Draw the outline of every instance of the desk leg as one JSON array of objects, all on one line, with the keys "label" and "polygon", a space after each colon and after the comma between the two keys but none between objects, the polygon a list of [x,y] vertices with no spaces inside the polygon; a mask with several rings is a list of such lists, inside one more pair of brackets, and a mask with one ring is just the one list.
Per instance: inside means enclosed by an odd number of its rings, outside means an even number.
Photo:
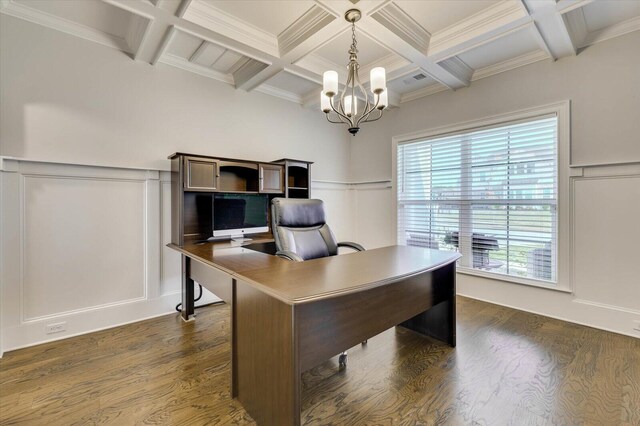
[{"label": "desk leg", "polygon": [[191,260],[188,256],[182,255],[182,310],[181,315],[184,321],[188,321],[193,318],[194,310],[194,281],[191,277]]},{"label": "desk leg", "polygon": [[446,266],[432,272],[433,276],[433,306],[425,311],[406,321],[399,325],[417,332],[443,341],[447,343],[452,347],[456,346],[456,281],[455,263]]}]

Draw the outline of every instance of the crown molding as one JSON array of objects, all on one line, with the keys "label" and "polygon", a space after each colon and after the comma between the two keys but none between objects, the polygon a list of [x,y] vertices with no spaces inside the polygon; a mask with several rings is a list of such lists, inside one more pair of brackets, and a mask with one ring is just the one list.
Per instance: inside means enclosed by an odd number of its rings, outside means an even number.
[{"label": "crown molding", "polygon": [[255,91],[282,99],[299,104],[303,105],[303,96],[298,95],[294,93],[266,84],[263,84],[255,89]]},{"label": "crown molding", "polygon": [[544,50],[537,50],[532,52],[492,65],[478,69],[473,74],[471,81],[474,81],[524,66],[546,59],[550,59],[550,56]]},{"label": "crown molding", "polygon": [[234,85],[234,80],[232,74],[224,74],[219,72],[202,66],[188,61],[180,57],[168,53],[163,55],[159,58],[159,62],[197,74],[222,82],[226,83],[230,85]]},{"label": "crown molding", "polygon": [[324,9],[315,5],[305,13],[279,35],[277,39],[280,56],[284,56],[328,24],[335,20],[335,17]]},{"label": "crown molding", "polygon": [[409,102],[420,98],[432,95],[436,93],[448,90],[448,88],[438,83],[434,83],[424,88],[403,94],[400,98],[400,103]]},{"label": "crown molding", "polygon": [[503,1],[469,17],[432,35],[428,55],[440,61],[456,55],[464,51],[492,40],[504,33],[531,22],[531,18],[521,2],[511,1]]},{"label": "crown molding", "polygon": [[399,37],[422,53],[426,55],[432,35],[399,7],[393,3],[389,3],[370,16]]},{"label": "crown molding", "polygon": [[630,33],[636,31],[640,30],[640,16],[622,22],[618,24],[607,27],[601,30],[591,32],[587,34],[583,42],[578,46],[581,48]]},{"label": "crown molding", "polygon": [[252,46],[272,56],[279,56],[278,42],[277,37],[256,27],[236,18],[229,14],[202,0],[191,0],[183,16],[184,19],[249,46]]},{"label": "crown molding", "polygon": [[30,7],[23,3],[18,3],[11,0],[2,0],[0,3],[0,13],[8,15],[72,35],[80,38],[94,42],[129,53],[134,53],[132,48],[125,38],[111,34],[74,22],[65,19]]}]

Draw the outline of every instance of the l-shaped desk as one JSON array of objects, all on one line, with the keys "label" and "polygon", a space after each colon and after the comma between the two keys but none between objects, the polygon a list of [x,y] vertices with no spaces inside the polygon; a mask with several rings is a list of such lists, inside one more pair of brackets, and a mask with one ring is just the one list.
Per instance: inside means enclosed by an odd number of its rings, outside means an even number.
[{"label": "l-shaped desk", "polygon": [[231,306],[232,377],[230,390],[259,425],[299,425],[301,412],[301,373],[393,326],[399,325],[446,342],[455,347],[455,263],[460,254],[414,247],[394,246],[300,262],[289,261],[255,250],[267,241],[258,239],[245,246],[224,242],[187,245],[182,247],[172,244],[168,245],[183,255],[183,318],[189,320],[193,312],[193,281],[197,282]]}]

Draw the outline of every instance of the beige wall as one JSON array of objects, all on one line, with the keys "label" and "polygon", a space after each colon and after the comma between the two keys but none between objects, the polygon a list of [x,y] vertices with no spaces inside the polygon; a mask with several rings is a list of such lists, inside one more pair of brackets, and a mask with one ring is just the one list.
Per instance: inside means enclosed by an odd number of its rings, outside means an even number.
[{"label": "beige wall", "polygon": [[345,129],[327,124],[322,114],[271,96],[237,90],[226,84],[161,64],[156,66],[134,61],[124,53],[15,18],[0,15],[1,64],[0,155],[66,162],[163,169],[169,168],[166,156],[176,151],[192,152],[267,161],[287,157],[314,161],[314,177],[330,180],[347,180],[349,164],[349,148]]}]

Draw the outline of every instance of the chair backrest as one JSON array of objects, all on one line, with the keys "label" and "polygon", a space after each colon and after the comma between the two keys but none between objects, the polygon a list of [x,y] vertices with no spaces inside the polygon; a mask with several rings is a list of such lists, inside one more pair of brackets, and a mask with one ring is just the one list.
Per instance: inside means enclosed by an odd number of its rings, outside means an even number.
[{"label": "chair backrest", "polygon": [[272,230],[278,251],[289,251],[294,253],[306,260],[335,255],[339,252],[336,240],[325,220],[324,201],[316,199],[297,199],[273,198],[271,212],[272,220]]}]

